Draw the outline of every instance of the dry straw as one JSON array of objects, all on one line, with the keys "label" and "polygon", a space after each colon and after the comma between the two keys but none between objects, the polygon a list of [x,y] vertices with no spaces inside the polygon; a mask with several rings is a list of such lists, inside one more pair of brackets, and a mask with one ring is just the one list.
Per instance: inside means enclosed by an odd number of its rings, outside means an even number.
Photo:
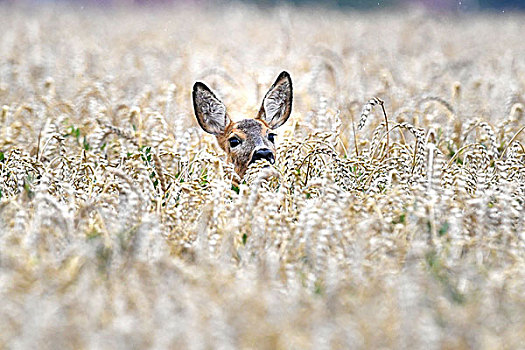
[{"label": "dry straw", "polygon": [[[83,13],[42,7],[37,13],[3,4],[0,8],[4,31],[0,39],[0,244],[0,348],[443,348],[521,348],[525,340],[524,326],[525,302],[525,182],[523,118],[525,71],[522,18],[473,16],[466,27],[456,18],[443,22],[416,11],[402,17],[384,13],[379,27],[371,14],[332,13],[321,16],[302,10],[261,11],[236,5],[224,10],[198,12],[189,8],[141,11],[133,9],[110,9],[111,15],[87,7]],[[260,90],[283,68],[291,72],[294,80],[294,106],[291,119],[277,138],[277,164],[254,163],[240,180],[211,136],[200,133],[191,111],[190,89],[195,79],[205,78],[227,101],[232,117],[251,115]]]}]

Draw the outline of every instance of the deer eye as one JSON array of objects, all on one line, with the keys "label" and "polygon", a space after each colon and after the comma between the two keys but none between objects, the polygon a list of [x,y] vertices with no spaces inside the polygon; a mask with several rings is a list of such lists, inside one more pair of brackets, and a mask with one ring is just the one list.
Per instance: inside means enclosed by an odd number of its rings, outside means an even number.
[{"label": "deer eye", "polygon": [[233,137],[228,140],[231,148],[233,148],[239,145],[240,145],[241,141],[236,137]]},{"label": "deer eye", "polygon": [[271,133],[269,134],[268,135],[268,140],[273,143],[274,143],[275,139],[275,137],[276,135],[272,133]]}]

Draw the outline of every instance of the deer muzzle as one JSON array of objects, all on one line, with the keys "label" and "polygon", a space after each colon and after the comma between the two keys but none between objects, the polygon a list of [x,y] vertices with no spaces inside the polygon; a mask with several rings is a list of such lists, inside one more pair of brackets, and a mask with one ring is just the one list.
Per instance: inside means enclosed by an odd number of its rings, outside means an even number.
[{"label": "deer muzzle", "polygon": [[250,159],[250,164],[258,160],[267,160],[270,164],[274,164],[275,162],[275,158],[272,150],[271,150],[267,148],[263,148],[256,150],[253,154],[251,161]]}]

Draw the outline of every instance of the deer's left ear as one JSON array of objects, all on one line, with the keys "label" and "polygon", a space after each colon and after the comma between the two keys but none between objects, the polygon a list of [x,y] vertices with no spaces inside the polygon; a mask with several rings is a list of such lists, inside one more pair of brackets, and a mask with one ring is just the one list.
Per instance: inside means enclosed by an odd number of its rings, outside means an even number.
[{"label": "deer's left ear", "polygon": [[260,110],[256,119],[260,119],[266,122],[271,129],[275,129],[284,124],[290,116],[292,105],[293,94],[291,77],[286,71],[282,71],[275,82],[266,94],[263,100]]}]

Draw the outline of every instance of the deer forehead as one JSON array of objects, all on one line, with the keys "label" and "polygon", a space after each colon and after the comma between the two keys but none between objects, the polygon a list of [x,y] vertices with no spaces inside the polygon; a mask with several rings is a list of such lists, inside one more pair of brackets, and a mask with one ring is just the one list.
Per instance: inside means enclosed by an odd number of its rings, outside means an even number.
[{"label": "deer forehead", "polygon": [[231,134],[235,134],[245,139],[257,138],[267,134],[268,126],[263,123],[262,121],[254,119],[245,119],[233,124],[230,133]]}]

